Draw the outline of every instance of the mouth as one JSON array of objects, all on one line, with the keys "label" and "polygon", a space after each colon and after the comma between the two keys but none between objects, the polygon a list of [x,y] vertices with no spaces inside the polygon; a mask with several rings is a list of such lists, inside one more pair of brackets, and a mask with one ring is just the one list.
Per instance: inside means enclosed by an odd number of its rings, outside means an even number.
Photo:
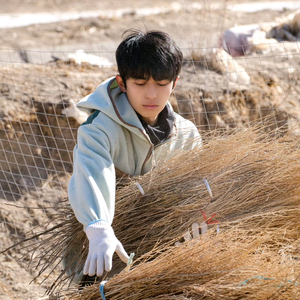
[{"label": "mouth", "polygon": [[158,108],[159,106],[160,105],[152,104],[146,104],[148,105],[143,105],[144,108],[150,110],[154,110]]}]

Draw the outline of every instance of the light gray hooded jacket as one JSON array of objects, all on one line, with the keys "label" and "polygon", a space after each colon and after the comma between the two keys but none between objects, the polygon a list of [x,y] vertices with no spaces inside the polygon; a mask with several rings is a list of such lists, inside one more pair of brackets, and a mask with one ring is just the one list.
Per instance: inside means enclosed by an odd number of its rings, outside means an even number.
[{"label": "light gray hooded jacket", "polygon": [[[126,94],[121,91],[114,77],[100,84],[94,92],[81,100],[77,105],[79,109],[89,113],[90,115],[86,122],[79,127],[77,144],[74,149],[74,167],[68,190],[70,204],[79,222],[83,223],[84,229],[91,223],[98,220],[105,220],[111,225],[114,216],[115,204],[116,170],[129,175],[141,175],[147,173],[158,163],[170,158],[173,151],[183,149],[190,149],[202,143],[197,129],[193,123],[183,118],[174,112],[174,126],[171,137],[165,142],[154,147],[143,127],[137,115],[128,100]],[[166,104],[171,107],[170,103]]]}]

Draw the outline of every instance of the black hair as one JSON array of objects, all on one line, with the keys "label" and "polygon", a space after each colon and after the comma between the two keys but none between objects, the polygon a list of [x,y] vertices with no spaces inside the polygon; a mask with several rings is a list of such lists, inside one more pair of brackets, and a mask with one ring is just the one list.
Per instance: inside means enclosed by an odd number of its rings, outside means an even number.
[{"label": "black hair", "polygon": [[150,31],[144,32],[137,30],[129,30],[124,32],[123,36],[125,37],[116,50],[116,57],[119,73],[125,84],[127,79],[131,78],[138,79],[149,79],[151,76],[155,81],[166,80],[175,81],[180,72],[183,58],[183,55],[180,49],[166,32],[158,31]]}]

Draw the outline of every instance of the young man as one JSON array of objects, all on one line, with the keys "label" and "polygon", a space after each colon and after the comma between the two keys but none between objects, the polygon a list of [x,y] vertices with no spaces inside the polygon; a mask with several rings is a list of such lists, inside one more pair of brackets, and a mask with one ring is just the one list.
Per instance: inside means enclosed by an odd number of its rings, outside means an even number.
[{"label": "young man", "polygon": [[78,128],[78,142],[74,150],[74,168],[72,177],[69,184],[69,200],[76,217],[83,225],[89,240],[89,253],[83,270],[84,274],[101,276],[104,271],[110,271],[112,267],[112,258],[115,251],[126,264],[129,258],[121,243],[116,237],[111,225],[114,217],[116,180],[117,174],[140,175],[147,173],[158,163],[162,163],[171,157],[172,150],[189,149],[202,142],[196,128],[191,122],[184,119],[173,111],[168,99],[176,84],[181,67],[183,56],[180,50],[167,33],[156,31],[149,31],[145,33],[138,31],[130,31],[117,49],[116,56],[119,74],[115,77],[107,80],[97,87],[94,93],[85,97],[77,104],[78,108],[90,113],[89,119]]}]

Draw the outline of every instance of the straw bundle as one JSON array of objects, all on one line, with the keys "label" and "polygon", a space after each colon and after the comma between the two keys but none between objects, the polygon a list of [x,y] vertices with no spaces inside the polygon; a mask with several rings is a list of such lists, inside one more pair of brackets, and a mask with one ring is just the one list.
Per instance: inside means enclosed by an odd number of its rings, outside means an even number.
[{"label": "straw bundle", "polygon": [[[203,211],[209,217],[215,213],[218,220],[223,221],[239,218],[246,214],[259,213],[268,210],[277,210],[287,206],[294,206],[299,204],[300,187],[300,152],[297,140],[292,141],[270,138],[261,133],[250,130],[245,130],[226,137],[219,137],[208,142],[202,149],[198,148],[186,153],[181,151],[175,158],[164,165],[155,169],[150,173],[138,179],[139,184],[144,188],[145,196],[141,195],[133,183],[120,190],[116,207],[115,230],[116,235],[122,239],[123,244],[128,251],[137,251],[142,254],[150,250],[157,241],[169,241],[185,231],[194,222],[205,221]],[[211,189],[213,197],[211,198],[203,179],[207,179]]]},{"label": "straw bundle", "polygon": [[[170,299],[295,299],[300,297],[300,261],[298,256],[299,252],[300,208],[262,214],[223,224],[218,235],[212,230],[199,240],[194,240],[179,247],[161,247],[150,252],[142,258],[142,262],[129,271],[127,270],[112,278],[105,285],[105,297],[110,300]],[[101,299],[98,284],[79,291],[69,291],[59,296],[66,300],[71,299],[92,300]]]},{"label": "straw bundle", "polygon": [[[300,159],[299,142],[290,138],[275,138],[265,134],[260,128],[250,128],[225,135],[212,137],[202,148],[196,148],[190,152],[182,151],[176,154],[173,159],[163,164],[159,164],[153,171],[141,177],[134,178],[132,182],[118,190],[116,194],[116,211],[113,225],[116,235],[121,241],[128,252],[135,252],[138,257],[152,250],[155,245],[168,243],[180,237],[194,222],[202,222],[211,223],[204,218],[216,214],[215,219],[223,223],[229,220],[238,220],[249,215],[259,215],[271,211],[280,211],[288,207],[292,208],[299,205],[300,185]],[[81,225],[77,221],[69,207],[64,205],[58,213],[56,220],[63,220],[61,223],[46,232],[49,236],[41,242],[30,246],[34,251],[42,247],[47,250],[37,256],[38,264],[42,266],[41,273],[50,267],[55,268],[63,256],[73,252],[82,243],[85,247],[78,251],[71,264],[81,270],[87,255],[88,244]],[[68,266],[52,286],[57,287],[68,280],[67,272]],[[142,195],[136,185],[137,181],[141,186],[146,194]],[[204,179],[208,180],[212,193],[212,198],[205,183]],[[119,259],[114,265],[118,267]]]}]

